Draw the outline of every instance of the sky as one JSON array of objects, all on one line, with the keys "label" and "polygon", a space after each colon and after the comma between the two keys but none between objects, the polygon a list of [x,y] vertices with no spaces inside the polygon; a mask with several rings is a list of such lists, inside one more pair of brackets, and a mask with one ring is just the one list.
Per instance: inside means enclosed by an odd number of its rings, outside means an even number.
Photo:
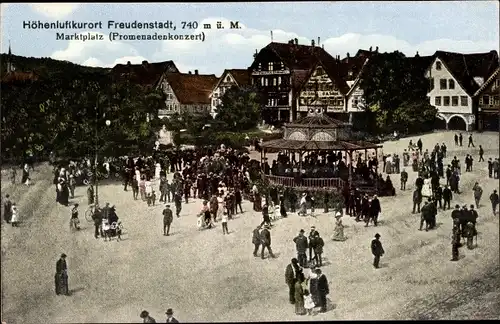
[{"label": "sky", "polygon": [[[380,52],[399,50],[409,56],[414,56],[417,51],[422,55],[431,55],[437,50],[465,53],[498,51],[499,41],[499,1],[381,2],[343,2],[215,3],[169,3],[113,4],[43,3],[34,4],[24,3],[1,4],[1,53],[7,52],[10,41],[13,54],[30,57],[49,57],[89,66],[111,67],[119,63],[139,64],[143,61],[154,62],[173,60],[180,71],[185,73],[198,69],[200,74],[215,74],[219,77],[225,69],[246,68],[251,65],[254,53],[271,42],[271,30],[274,41],[285,42],[296,37],[300,44],[309,44],[320,37],[320,43],[331,55],[345,57],[349,51],[352,56],[360,49],[378,46]],[[103,28],[63,29],[36,29],[24,28],[24,22],[101,22]],[[108,28],[108,21],[128,23],[135,22],[171,22],[177,29],[128,29]],[[204,35],[204,40],[125,40],[126,35],[169,35]],[[103,40],[57,40],[58,34],[73,35],[90,35],[102,35]],[[230,21],[239,23],[239,29],[230,29]],[[225,29],[216,29],[217,21],[221,22]],[[213,26],[210,30],[203,28],[208,22]],[[110,40],[111,32],[114,38]]]}]

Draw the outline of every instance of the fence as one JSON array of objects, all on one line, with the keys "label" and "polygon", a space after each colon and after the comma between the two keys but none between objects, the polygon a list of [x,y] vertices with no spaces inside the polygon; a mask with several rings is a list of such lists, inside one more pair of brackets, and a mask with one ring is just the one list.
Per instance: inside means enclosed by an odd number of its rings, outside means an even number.
[{"label": "fence", "polygon": [[271,175],[265,175],[266,178],[271,184],[284,186],[287,187],[313,187],[320,188],[327,187],[344,188],[344,181],[339,178],[303,178],[299,181],[292,177],[275,176]]}]

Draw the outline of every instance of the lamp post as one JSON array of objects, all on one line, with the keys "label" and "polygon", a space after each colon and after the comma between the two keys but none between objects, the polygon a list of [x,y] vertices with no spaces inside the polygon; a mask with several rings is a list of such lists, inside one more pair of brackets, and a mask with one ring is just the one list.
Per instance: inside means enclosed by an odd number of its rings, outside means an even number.
[{"label": "lamp post", "polygon": [[[95,151],[95,174],[94,172],[95,179],[94,177],[95,183],[95,203],[97,207],[99,204],[98,185],[98,177],[97,173],[98,163],[98,149],[99,151],[97,140],[98,136],[97,138],[98,127],[96,127],[96,132]],[[105,124],[108,128],[111,124],[111,121],[106,119]],[[97,122],[96,125],[97,126],[98,126]]]}]

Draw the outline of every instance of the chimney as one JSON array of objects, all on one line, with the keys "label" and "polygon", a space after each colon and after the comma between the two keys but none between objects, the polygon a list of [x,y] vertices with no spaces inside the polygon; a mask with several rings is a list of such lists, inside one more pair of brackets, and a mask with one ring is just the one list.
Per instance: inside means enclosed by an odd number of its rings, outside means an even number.
[{"label": "chimney", "polygon": [[370,52],[372,52],[372,46],[370,46],[369,51]]},{"label": "chimney", "polygon": [[419,52],[417,50],[415,57],[419,57]]},{"label": "chimney", "polygon": [[131,66],[131,62],[129,61],[127,61],[127,66]]},{"label": "chimney", "polygon": [[379,48],[380,47],[376,46],[375,52],[378,53]]},{"label": "chimney", "polygon": [[295,45],[298,45],[298,39],[297,38],[293,39],[295,40]]},{"label": "chimney", "polygon": [[324,49],[324,45],[322,45],[322,49]]},{"label": "chimney", "polygon": [[350,58],[350,53],[348,51],[346,56],[348,57],[346,58]]},{"label": "chimney", "polygon": [[197,68],[194,72],[195,75],[198,75],[199,74]]},{"label": "chimney", "polygon": [[253,55],[254,58],[255,60],[258,54],[258,52],[256,48],[254,55],[253,53]]},{"label": "chimney", "polygon": [[311,40],[311,46],[314,47],[315,45],[315,41],[313,40]]},{"label": "chimney", "polygon": [[187,71],[189,72],[187,73],[191,75],[193,73],[191,71]]},{"label": "chimney", "polygon": [[142,61],[142,65],[145,67],[149,66],[148,65],[148,61],[147,60],[143,60],[145,61]]},{"label": "chimney", "polygon": [[320,37],[318,37],[317,42],[317,46],[321,45],[320,44]]}]

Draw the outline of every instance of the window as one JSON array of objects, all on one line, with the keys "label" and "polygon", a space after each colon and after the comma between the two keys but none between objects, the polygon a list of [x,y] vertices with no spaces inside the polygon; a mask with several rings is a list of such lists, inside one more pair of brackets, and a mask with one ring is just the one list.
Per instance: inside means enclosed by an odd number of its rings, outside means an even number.
[{"label": "window", "polygon": [[441,70],[442,69],[442,65],[441,62],[436,62],[436,70]]},{"label": "window", "polygon": [[273,82],[273,86],[276,86],[277,84],[277,78],[273,78],[272,80]]},{"label": "window", "polygon": [[459,97],[457,96],[452,96],[452,106],[458,106]]},{"label": "window", "polygon": [[494,96],[494,100],[493,104],[495,105],[499,105],[500,103],[500,96]]},{"label": "window", "polygon": [[268,69],[269,71],[273,71],[273,62],[269,62],[268,65]]},{"label": "window", "polygon": [[466,96],[461,96],[461,106],[468,106],[468,97]]},{"label": "window", "polygon": [[226,82],[230,82],[231,80],[229,75],[227,75],[226,78]]},{"label": "window", "polygon": [[278,77],[278,85],[281,85],[282,82],[281,77]]},{"label": "window", "polygon": [[265,86],[265,79],[263,76],[261,79],[261,86]]},{"label": "window", "polygon": [[262,69],[262,63],[258,63],[258,71],[261,71]]},{"label": "window", "polygon": [[173,99],[173,97],[172,93],[167,93],[167,100],[169,100],[169,101]]},{"label": "window", "polygon": [[265,84],[265,86],[268,86],[269,84],[269,79],[268,78],[264,78]]},{"label": "window", "polygon": [[172,105],[168,104],[170,105],[167,105],[167,110],[170,111],[172,110]]},{"label": "window", "polygon": [[440,88],[441,90],[446,89],[447,89],[447,80],[445,79],[440,79]]},{"label": "window", "polygon": [[483,104],[485,105],[489,105],[489,96],[483,96]]},{"label": "window", "polygon": [[450,97],[448,96],[444,96],[443,99],[443,105],[445,106],[449,106],[450,104]]},{"label": "window", "polygon": [[448,81],[448,89],[455,89],[455,84],[454,80],[450,79]]},{"label": "window", "polygon": [[500,87],[500,79],[497,79],[495,82],[495,87]]},{"label": "window", "polygon": [[212,101],[212,105],[215,106],[217,105],[217,99],[213,99]]},{"label": "window", "polygon": [[435,106],[441,106],[441,96],[436,96],[435,99]]},{"label": "window", "polygon": [[283,70],[284,70],[284,63],[282,62],[280,62],[280,69]]}]

